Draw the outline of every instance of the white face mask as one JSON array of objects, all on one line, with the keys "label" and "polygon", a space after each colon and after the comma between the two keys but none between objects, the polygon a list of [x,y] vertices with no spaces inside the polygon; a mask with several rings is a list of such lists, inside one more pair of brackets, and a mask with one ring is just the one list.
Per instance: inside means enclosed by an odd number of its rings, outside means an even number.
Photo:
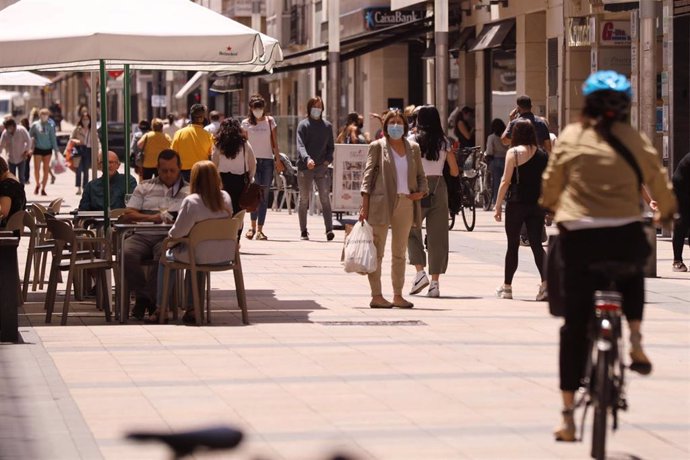
[{"label": "white face mask", "polygon": [[255,118],[259,119],[263,117],[264,113],[264,110],[262,109],[253,109],[252,112]]}]

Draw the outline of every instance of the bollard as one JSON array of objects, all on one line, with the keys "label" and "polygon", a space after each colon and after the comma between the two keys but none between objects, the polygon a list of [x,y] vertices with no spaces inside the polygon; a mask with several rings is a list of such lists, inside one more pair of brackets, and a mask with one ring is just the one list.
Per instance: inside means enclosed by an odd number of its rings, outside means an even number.
[{"label": "bollard", "polygon": [[3,232],[0,235],[0,342],[11,342],[16,343],[20,342],[18,328],[18,313],[19,299],[18,292],[19,280],[17,250],[19,242],[19,236],[6,236],[12,234],[8,232]]}]

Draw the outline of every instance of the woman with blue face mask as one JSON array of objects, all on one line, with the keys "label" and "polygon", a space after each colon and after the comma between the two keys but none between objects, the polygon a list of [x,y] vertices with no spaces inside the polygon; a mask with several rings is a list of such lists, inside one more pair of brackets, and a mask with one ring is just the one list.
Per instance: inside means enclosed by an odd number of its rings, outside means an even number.
[{"label": "woman with blue face mask", "polygon": [[[402,297],[409,234],[412,227],[421,228],[422,216],[420,201],[428,192],[428,183],[423,168],[420,149],[417,143],[407,140],[408,124],[402,113],[398,109],[389,111],[383,121],[384,137],[370,144],[361,190],[362,196],[362,206],[359,219],[372,225],[378,260],[377,271],[368,275],[372,298],[370,304],[370,308],[412,308],[413,304]],[[383,298],[381,282],[381,267],[389,225],[392,231],[392,261],[391,266],[393,290],[393,303]]]},{"label": "woman with blue face mask", "polygon": [[333,162],[334,142],[332,124],[323,119],[324,104],[321,98],[317,96],[310,99],[307,104],[307,116],[297,126],[298,173],[299,201],[298,212],[302,240],[309,240],[309,233],[307,229],[307,216],[313,184],[316,183],[322,209],[326,235],[326,239],[330,242],[334,238],[330,197],[330,187],[328,175],[328,167]]}]

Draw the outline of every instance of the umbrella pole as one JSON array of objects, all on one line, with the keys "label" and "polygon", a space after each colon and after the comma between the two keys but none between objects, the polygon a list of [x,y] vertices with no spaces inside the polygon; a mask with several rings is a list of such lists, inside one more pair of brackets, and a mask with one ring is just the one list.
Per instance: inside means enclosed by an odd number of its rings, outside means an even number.
[{"label": "umbrella pole", "polygon": [[125,193],[130,194],[130,178],[131,174],[130,163],[131,146],[130,139],[131,121],[130,74],[130,66],[125,63],[124,68],[124,123],[125,155],[124,161],[125,167]]},{"label": "umbrella pole", "polygon": [[108,149],[107,113],[106,74],[105,61],[100,59],[100,79],[100,104],[102,135],[101,144],[103,171],[103,177],[105,182],[104,191],[104,229],[108,231],[110,224],[109,220],[110,202],[110,179],[109,172]]}]

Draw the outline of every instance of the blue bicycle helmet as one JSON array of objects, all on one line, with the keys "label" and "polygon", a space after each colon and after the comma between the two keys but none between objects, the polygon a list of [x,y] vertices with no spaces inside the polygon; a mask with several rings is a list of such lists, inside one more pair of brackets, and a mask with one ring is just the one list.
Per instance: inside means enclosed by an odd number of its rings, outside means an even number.
[{"label": "blue bicycle helmet", "polygon": [[588,96],[595,92],[605,90],[623,93],[629,98],[632,98],[632,88],[630,82],[625,76],[614,71],[607,70],[603,70],[592,73],[583,84],[582,89],[584,96]]}]

